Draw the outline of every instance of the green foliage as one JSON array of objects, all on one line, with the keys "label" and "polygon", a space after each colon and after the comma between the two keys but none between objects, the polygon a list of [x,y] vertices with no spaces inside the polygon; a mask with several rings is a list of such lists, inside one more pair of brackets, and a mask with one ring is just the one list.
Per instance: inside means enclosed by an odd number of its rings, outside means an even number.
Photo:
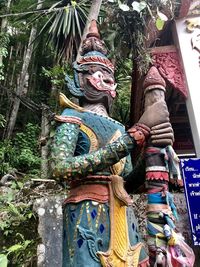
[{"label": "green foliage", "polygon": [[53,45],[54,49],[54,56],[59,59],[65,58],[67,61],[70,60],[72,61],[74,58],[74,53],[78,50],[82,35],[84,27],[86,23],[88,13],[90,5],[87,0],[81,1],[54,1],[52,4],[49,0],[49,6],[44,8],[43,11],[39,15],[34,13],[30,14],[32,18],[32,23],[39,20],[44,22],[38,33],[35,41],[38,45],[42,39],[46,36],[46,43]]},{"label": "green foliage", "polygon": [[4,128],[6,123],[6,121],[4,115],[0,114],[0,128]]},{"label": "green foliage", "polygon": [[3,267],[7,267],[8,262],[7,255],[3,254],[0,254],[0,266]]},{"label": "green foliage", "polygon": [[30,7],[34,5],[32,4],[36,4],[36,1],[34,0],[16,0],[12,6],[11,9],[12,13],[17,13],[22,11],[23,10],[30,10]]},{"label": "green foliage", "polygon": [[72,78],[73,78],[73,71],[72,67],[68,64],[65,64],[62,66],[58,64],[50,68],[46,68],[42,67],[42,75],[49,79],[51,82],[51,95],[49,99],[47,104],[48,104],[53,112],[58,113],[62,111],[60,111],[59,98],[59,92],[63,92],[70,98],[71,96],[68,90],[64,90],[66,89],[65,77],[66,73]]},{"label": "green foliage", "polygon": [[[119,65],[124,59],[131,58],[137,63],[138,70],[140,74],[146,73],[149,67],[151,60],[148,50],[149,46],[147,32],[152,30],[153,31],[161,30],[164,28],[166,21],[173,19],[180,3],[180,1],[176,1],[168,0],[164,1],[158,0],[131,1],[123,0],[110,0],[105,3],[102,6],[106,14],[104,21],[101,26],[104,35],[103,38],[105,40],[108,47],[111,52],[111,56]],[[148,29],[150,20],[155,23],[155,29]],[[166,8],[168,9],[167,16],[163,13]]]},{"label": "green foliage", "polygon": [[[130,11],[132,8],[132,10],[137,12],[139,13],[144,9],[147,7],[147,3],[144,1],[136,2],[138,1],[133,1],[131,4],[131,6],[124,3],[124,5],[121,1],[117,1],[119,8],[123,11]],[[111,2],[110,0],[109,2]]]},{"label": "green foliage", "polygon": [[2,205],[0,209],[1,215],[2,217],[3,215],[3,219],[0,223],[0,230],[2,230],[4,235],[6,236],[10,234],[13,234],[14,230],[11,228],[14,226],[18,226],[22,223],[25,222],[30,219],[34,215],[32,211],[31,206],[23,203],[16,203],[14,205],[14,201],[17,191],[18,190],[14,190],[13,189],[12,194],[13,200],[12,198],[13,203],[7,201],[7,194],[1,196],[0,201]]},{"label": "green foliage", "polygon": [[[138,60],[138,57],[144,56],[147,52],[145,44],[145,35],[144,35],[146,24],[146,19],[148,12],[147,4],[143,1],[142,2],[130,1],[128,5],[126,1],[121,2],[116,1],[115,2],[106,4],[105,10],[107,17],[102,25],[103,32],[104,34],[103,38],[111,51],[111,57],[114,58],[119,66],[125,60],[130,58],[131,59]],[[145,72],[149,63],[148,61],[144,67],[143,72]]]},{"label": "green foliage", "polygon": [[132,60],[128,59],[127,59],[119,65],[116,71],[117,92],[118,95],[116,100],[113,105],[112,113],[112,117],[116,119],[122,123],[126,125],[129,119],[130,104],[131,92],[131,80],[132,64]]},{"label": "green foliage", "polygon": [[130,105],[131,86],[130,84],[128,85],[123,87],[122,90],[118,90],[118,97],[114,104],[112,113],[112,117],[116,119],[121,122],[121,123],[125,125],[127,124],[129,119]]},{"label": "green foliage", "polygon": [[37,125],[33,125],[32,123],[28,123],[25,128],[24,131],[16,134],[14,140],[13,139],[14,144],[19,150],[26,149],[30,149],[34,152],[37,153],[38,149],[38,136],[40,129]]},{"label": "green foliage", "polygon": [[11,141],[10,140],[6,140],[1,142],[0,143],[0,175],[3,175],[10,172],[13,168],[15,159],[15,150],[13,146]]},{"label": "green foliage", "polygon": [[39,168],[41,162],[39,157],[37,156],[39,155],[34,155],[32,150],[28,149],[22,149],[20,155],[18,156],[18,160],[16,166],[17,167],[21,170],[24,171],[28,170],[27,169],[31,171],[33,169]]},{"label": "green foliage", "polygon": [[13,170],[11,169],[17,169],[23,172],[29,172],[40,168],[40,157],[38,149],[38,143],[39,127],[30,123],[26,125],[24,132],[17,133],[13,140],[5,140],[0,143],[0,174],[1,176]]},{"label": "green foliage", "polygon": [[162,30],[164,26],[164,24],[165,22],[161,19],[158,17],[156,21],[156,26],[158,30]]},{"label": "green foliage", "polygon": [[[19,198],[19,194],[23,186],[13,181],[11,188],[6,188],[6,192],[3,192],[0,197],[0,234],[2,238],[0,240],[0,266],[3,267],[11,266],[22,267],[25,262],[27,263],[32,261],[36,254],[36,249],[38,240],[35,234],[36,229],[37,225],[37,219],[32,209],[32,204],[28,203],[20,202]],[[10,199],[7,195],[11,195]]]},{"label": "green foliage", "polygon": [[52,85],[59,86],[63,86],[64,84],[64,77],[66,73],[65,70],[65,68],[59,65],[56,65],[51,68],[48,68],[48,69],[44,67],[42,67],[42,71],[45,77],[47,77],[51,79],[51,81]]},{"label": "green foliage", "polygon": [[16,152],[15,162],[14,163],[14,167],[22,171],[25,171],[33,169],[38,169],[40,166],[40,159],[38,151],[38,141],[39,127],[30,123],[28,123],[25,128],[24,132],[20,133],[17,133],[13,141]]},{"label": "green foliage", "polygon": [[0,3],[0,9],[4,8],[7,1],[8,0],[1,0]]},{"label": "green foliage", "polygon": [[134,11],[137,11],[139,13],[144,9],[147,7],[147,3],[144,1],[139,2],[135,1],[133,1],[131,5],[132,5]]},{"label": "green foliage", "polygon": [[165,23],[168,19],[166,15],[161,12],[157,9],[157,16],[158,16],[156,20],[156,26],[158,30],[162,30],[165,24]]}]

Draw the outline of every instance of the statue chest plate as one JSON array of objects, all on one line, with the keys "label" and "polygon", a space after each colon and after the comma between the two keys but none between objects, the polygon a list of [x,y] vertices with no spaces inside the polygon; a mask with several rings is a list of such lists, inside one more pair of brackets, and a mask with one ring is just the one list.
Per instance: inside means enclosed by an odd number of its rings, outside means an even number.
[{"label": "statue chest plate", "polygon": [[94,139],[95,135],[98,143],[98,147],[100,148],[120,137],[125,131],[123,125],[114,120],[110,118],[98,115],[94,113],[93,113],[86,112],[82,114],[82,118],[83,126],[81,126],[81,129],[86,132],[88,136],[89,135],[91,139],[90,140]]}]

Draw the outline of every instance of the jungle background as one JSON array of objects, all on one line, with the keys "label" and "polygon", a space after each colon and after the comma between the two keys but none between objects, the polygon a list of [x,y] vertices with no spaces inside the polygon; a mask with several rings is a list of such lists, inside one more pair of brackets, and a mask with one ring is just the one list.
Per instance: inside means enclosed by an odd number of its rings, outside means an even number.
[{"label": "jungle background", "polygon": [[[156,31],[161,31],[167,21],[171,21],[176,15],[180,5],[179,1],[162,0],[136,1],[131,0],[123,1],[112,0],[104,1],[95,0],[91,1],[83,0],[78,1],[61,0],[63,1],[47,0],[0,0],[0,7],[0,155],[0,267],[13,266],[36,266],[36,249],[39,238],[37,234],[37,217],[32,208],[36,198],[44,196],[63,192],[64,185],[55,184],[52,180],[47,181],[48,175],[47,157],[48,153],[48,138],[53,128],[53,115],[61,112],[58,99],[59,92],[63,92],[69,97],[65,82],[65,75],[73,76],[72,63],[79,54],[79,47],[84,34],[85,25],[89,19],[98,17],[99,30],[108,50],[108,55],[115,65],[115,74],[117,85],[118,98],[113,105],[112,116],[127,126],[129,125],[129,116],[131,93],[131,78],[134,64],[139,65],[138,70],[141,75],[145,73],[151,61],[148,51],[149,45],[146,34],[149,20],[153,21]],[[167,6],[169,11],[167,15],[161,11]]]}]

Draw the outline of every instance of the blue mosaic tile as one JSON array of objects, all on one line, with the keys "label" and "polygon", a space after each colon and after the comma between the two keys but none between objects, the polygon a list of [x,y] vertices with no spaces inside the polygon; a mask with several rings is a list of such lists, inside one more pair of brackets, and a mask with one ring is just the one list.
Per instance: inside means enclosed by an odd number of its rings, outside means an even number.
[{"label": "blue mosaic tile", "polygon": [[83,239],[79,239],[77,242],[79,248],[81,248],[81,247],[83,243]]},{"label": "blue mosaic tile", "polygon": [[92,219],[94,219],[96,217],[97,213],[95,209],[93,209],[93,211],[91,213]]},{"label": "blue mosaic tile", "polygon": [[133,222],[132,224],[132,226],[133,232],[135,230],[135,226]]},{"label": "blue mosaic tile", "polygon": [[104,225],[102,223],[99,228],[99,229],[102,234],[105,229]]}]

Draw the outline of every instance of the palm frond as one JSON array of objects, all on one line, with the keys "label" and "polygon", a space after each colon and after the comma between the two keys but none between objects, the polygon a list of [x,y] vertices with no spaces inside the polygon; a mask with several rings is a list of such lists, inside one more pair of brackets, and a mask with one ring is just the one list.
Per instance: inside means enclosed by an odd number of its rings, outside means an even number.
[{"label": "palm frond", "polygon": [[[87,5],[87,1],[83,1],[74,5],[68,4],[64,6],[60,7],[62,1],[59,1],[47,10],[46,14],[43,14],[42,17],[47,19],[47,20],[37,36],[36,39],[38,41],[46,35],[47,39],[47,44],[51,43],[53,45],[58,56],[58,58],[65,58],[65,60],[70,61],[72,60],[72,56],[78,49],[80,43],[83,30],[85,26],[89,10],[89,5]],[[56,7],[56,11],[49,17],[49,11],[52,12]],[[61,8],[57,8],[58,6]]]}]

